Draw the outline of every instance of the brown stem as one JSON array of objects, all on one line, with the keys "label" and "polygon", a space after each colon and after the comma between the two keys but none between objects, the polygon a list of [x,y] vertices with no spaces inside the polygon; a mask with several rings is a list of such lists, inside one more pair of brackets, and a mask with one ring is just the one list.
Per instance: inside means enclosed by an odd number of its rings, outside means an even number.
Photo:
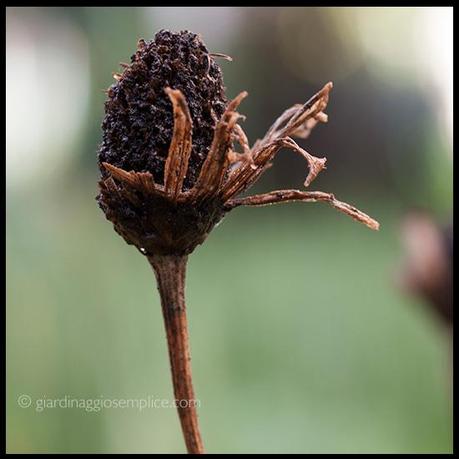
[{"label": "brown stem", "polygon": [[147,257],[156,275],[158,290],[160,294],[163,314],[166,331],[175,398],[177,402],[177,408],[188,453],[198,454],[205,453],[199,429],[192,379],[190,359],[190,353],[184,291],[187,256],[158,256]]}]

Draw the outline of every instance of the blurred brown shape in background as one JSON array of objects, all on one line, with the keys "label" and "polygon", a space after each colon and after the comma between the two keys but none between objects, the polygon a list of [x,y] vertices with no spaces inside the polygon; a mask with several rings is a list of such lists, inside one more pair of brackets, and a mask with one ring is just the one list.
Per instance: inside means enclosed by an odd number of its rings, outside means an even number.
[{"label": "blurred brown shape in background", "polygon": [[448,326],[452,327],[453,315],[453,229],[452,224],[442,227],[429,214],[419,211],[412,211],[406,215],[402,222],[401,233],[402,243],[404,250],[404,258],[400,276],[401,287],[408,292],[424,299],[428,304],[443,320]]}]

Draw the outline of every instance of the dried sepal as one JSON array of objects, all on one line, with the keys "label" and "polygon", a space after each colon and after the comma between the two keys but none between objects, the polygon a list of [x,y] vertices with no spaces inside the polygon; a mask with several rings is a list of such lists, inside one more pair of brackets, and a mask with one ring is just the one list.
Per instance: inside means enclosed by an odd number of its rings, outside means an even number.
[{"label": "dried sepal", "polygon": [[248,188],[261,176],[282,146],[292,148],[307,159],[310,169],[304,185],[308,187],[321,170],[325,168],[325,158],[315,158],[297,145],[289,136],[304,136],[307,129],[312,130],[311,119],[315,124],[319,121],[325,122],[327,118],[323,111],[327,105],[329,97],[329,93],[333,86],[331,82],[326,85],[303,105],[297,104],[286,110],[273,124],[262,139],[257,141],[251,149],[252,164],[241,163],[239,167],[232,171],[223,186],[221,194],[225,200],[229,199]]},{"label": "dried sepal", "polygon": [[358,222],[362,223],[368,227],[373,230],[379,230],[380,226],[378,222],[366,214],[355,207],[347,203],[337,200],[333,197],[330,203],[333,207],[349,216]]},{"label": "dried sepal", "polygon": [[193,199],[204,199],[211,196],[220,188],[229,164],[228,154],[230,150],[232,132],[240,116],[235,110],[242,101],[248,94],[244,91],[229,103],[222,117],[216,127],[212,144],[210,150],[204,163],[196,183],[190,194]]},{"label": "dried sepal", "polygon": [[318,115],[320,120],[325,118],[320,113],[326,108],[329,98],[329,94],[333,86],[332,82],[329,82],[318,92],[313,96],[303,105],[296,105],[286,111],[274,124],[259,144],[263,145],[275,139],[292,135],[294,136],[296,132],[300,131],[308,120],[315,119]]},{"label": "dried sepal", "polygon": [[290,137],[273,140],[269,143],[264,145],[259,151],[256,157],[252,152],[250,168],[244,163],[230,175],[223,188],[223,196],[225,200],[229,199],[233,196],[242,192],[255,182],[265,171],[270,165],[275,156],[282,147],[289,148],[298,153],[305,158],[308,163],[309,171],[304,184],[307,188],[321,171],[325,168],[326,158],[319,158],[312,155],[297,145]]},{"label": "dried sepal", "polygon": [[174,121],[174,127],[172,139],[170,144],[169,151],[165,166],[164,179],[164,189],[166,194],[175,201],[182,190],[182,189],[187,170],[192,147],[192,120],[186,100],[181,91],[165,87],[165,91],[169,97],[173,105]]},{"label": "dried sepal", "polygon": [[[267,143],[271,141],[276,138],[279,131],[282,126],[284,126],[287,121],[302,108],[302,104],[296,104],[286,110],[280,115],[269,129],[262,140],[259,140],[258,143]],[[255,143],[254,148],[258,145]]]},{"label": "dried sepal", "polygon": [[307,139],[310,135],[313,129],[319,122],[324,123],[328,122],[328,115],[323,112],[319,112],[314,117],[309,119],[301,126],[291,133],[292,136],[303,139]]},{"label": "dried sepal", "polygon": [[111,194],[114,198],[114,199],[118,199],[120,198],[120,194],[119,189],[116,184],[112,176],[108,177],[108,178],[100,180],[99,183],[100,189],[102,194],[109,195]]},{"label": "dried sepal", "polygon": [[314,156],[310,154],[305,150],[297,145],[291,138],[286,138],[283,143],[283,146],[290,148],[304,157],[308,163],[309,171],[306,179],[304,183],[304,187],[308,187],[321,171],[326,168],[325,164],[326,162],[326,158],[319,158]]},{"label": "dried sepal", "polygon": [[160,195],[164,193],[163,192],[160,186],[154,183],[153,176],[148,172],[137,172],[133,171],[129,172],[105,162],[103,162],[102,165],[110,174],[113,178],[121,182],[128,184],[134,188],[153,193]]},{"label": "dried sepal", "polygon": [[278,190],[272,192],[250,196],[243,198],[229,200],[225,205],[229,210],[239,206],[263,206],[288,202],[317,202],[322,201],[327,202],[335,208],[361,223],[374,230],[379,230],[379,223],[360,210],[351,205],[341,201],[337,200],[333,194],[317,191],[306,192],[298,190]]},{"label": "dried sepal", "polygon": [[255,157],[252,150],[252,154],[253,164],[241,163],[240,166],[230,173],[220,192],[223,199],[225,201],[240,193],[246,189],[269,167],[270,161],[275,155],[279,149],[283,146],[284,139],[278,139],[265,146],[260,150],[258,155]]},{"label": "dried sepal", "polygon": [[256,169],[253,159],[252,153],[249,144],[248,139],[240,124],[235,124],[232,135],[232,140],[240,145],[243,151],[239,153],[233,150],[228,153],[228,157],[230,164],[234,164],[243,161],[248,163],[251,165],[252,169]]}]

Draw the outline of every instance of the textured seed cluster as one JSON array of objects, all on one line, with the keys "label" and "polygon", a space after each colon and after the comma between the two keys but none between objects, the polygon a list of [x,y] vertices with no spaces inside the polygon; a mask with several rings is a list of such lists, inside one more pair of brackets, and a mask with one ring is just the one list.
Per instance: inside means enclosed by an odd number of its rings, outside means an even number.
[{"label": "textured seed cluster", "polygon": [[[137,51],[131,58],[131,62],[108,91],[108,99],[105,104],[105,117],[103,121],[103,139],[99,152],[99,164],[107,162],[128,171],[151,172],[156,183],[163,183],[164,167],[173,133],[173,118],[172,105],[164,90],[165,86],[181,90],[185,97],[189,106],[193,125],[192,149],[187,176],[184,183],[184,190],[192,187],[198,176],[202,165],[208,153],[216,124],[224,112],[227,102],[224,90],[222,72],[198,35],[185,31],[174,33],[164,30],[156,34],[154,40],[147,42],[140,40]],[[106,174],[105,170],[101,167],[102,175]]]}]

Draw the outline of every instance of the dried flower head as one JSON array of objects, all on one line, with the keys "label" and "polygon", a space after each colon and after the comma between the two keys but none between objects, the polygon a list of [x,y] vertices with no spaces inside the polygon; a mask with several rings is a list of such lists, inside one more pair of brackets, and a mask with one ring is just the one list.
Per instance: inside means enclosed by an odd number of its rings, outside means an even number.
[{"label": "dried flower head", "polygon": [[[151,42],[139,41],[137,52],[132,56],[130,65],[125,65],[122,74],[115,74],[116,83],[109,88],[103,124],[103,142],[98,155],[102,174],[99,202],[107,217],[129,244],[133,244],[146,255],[163,254],[186,255],[201,243],[226,212],[240,205],[262,205],[291,201],[315,202],[324,201],[373,229],[379,228],[377,222],[355,208],[339,201],[330,193],[283,190],[241,199],[235,197],[253,184],[263,174],[280,148],[287,147],[302,155],[310,167],[305,183],[307,187],[325,167],[325,158],[315,158],[294,142],[293,137],[306,138],[317,123],[327,121],[325,110],[332,84],[328,83],[305,104],[292,106],[279,117],[263,138],[251,147],[239,123],[243,117],[235,110],[248,93],[242,92],[228,104],[225,96],[221,70],[198,36],[189,32],[173,33],[161,30]],[[237,144],[243,150],[236,153]]]},{"label": "dried flower head", "polygon": [[[237,196],[255,183],[269,166],[280,148],[288,148],[300,154],[307,162],[309,169],[305,182],[307,188],[325,167],[325,158],[314,157],[298,145],[292,138],[307,138],[316,124],[327,121],[326,108],[333,83],[328,83],[305,103],[292,106],[278,118],[264,136],[251,147],[239,122],[245,118],[236,110],[248,93],[242,92],[228,103],[225,95],[221,71],[216,62],[217,58],[230,58],[218,53],[209,53],[198,35],[188,32],[175,33],[160,31],[151,42],[140,41],[130,64],[122,64],[123,72],[114,74],[116,82],[108,89],[103,126],[103,141],[99,152],[100,182],[99,205],[120,235],[147,257],[155,272],[162,301],[176,398],[192,398],[193,393],[189,363],[185,309],[183,295],[186,257],[200,244],[227,212],[241,205],[256,206],[293,201],[313,202],[323,201],[372,229],[378,229],[378,223],[356,208],[336,199],[333,194],[316,191],[283,190],[242,198]],[[188,407],[178,410],[189,452],[203,452],[195,410]]]}]

